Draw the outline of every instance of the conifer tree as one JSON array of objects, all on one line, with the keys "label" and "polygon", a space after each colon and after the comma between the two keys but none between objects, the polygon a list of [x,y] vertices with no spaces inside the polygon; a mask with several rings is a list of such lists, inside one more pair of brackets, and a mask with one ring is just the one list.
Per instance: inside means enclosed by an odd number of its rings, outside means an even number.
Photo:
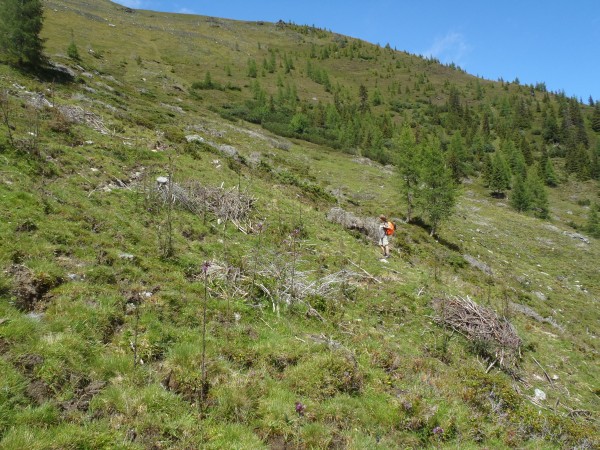
[{"label": "conifer tree", "polygon": [[587,233],[596,238],[600,238],[600,220],[598,212],[600,208],[599,204],[593,204],[590,208],[588,215],[588,221],[585,229]]},{"label": "conifer tree", "polygon": [[600,133],[600,101],[596,102],[592,116],[591,121],[592,130],[597,133]]},{"label": "conifer tree", "polygon": [[457,198],[457,188],[452,177],[452,172],[446,165],[439,141],[433,137],[424,146],[423,151],[421,177],[422,183],[418,195],[418,202],[423,216],[431,227],[430,233],[432,236],[436,234],[442,222],[448,218],[452,214]]},{"label": "conifer tree", "polygon": [[449,93],[449,96],[446,107],[448,111],[445,120],[445,126],[449,129],[455,129],[459,128],[462,118],[463,114],[463,110],[461,104],[460,98],[460,94],[458,90],[455,86],[452,86]]},{"label": "conifer tree", "polygon": [[460,183],[462,179],[468,175],[467,158],[467,154],[460,133],[455,133],[452,137],[447,154],[447,164],[452,172],[453,178],[456,183]]},{"label": "conifer tree", "polygon": [[547,193],[542,180],[539,176],[539,170],[536,168],[531,168],[528,172],[526,187],[526,189],[530,197],[530,208],[538,218],[547,219],[549,218],[549,205]]},{"label": "conifer tree", "polygon": [[489,187],[492,179],[493,171],[493,162],[491,157],[489,153],[485,153],[482,160],[481,174],[485,187]]},{"label": "conifer tree", "polygon": [[541,144],[541,155],[538,167],[538,172],[539,176],[546,186],[552,187],[556,187],[558,184],[558,179],[554,170],[553,164],[549,157],[547,150],[544,144]]},{"label": "conifer tree", "polygon": [[369,109],[368,98],[369,98],[367,89],[362,83],[359,87],[359,111],[362,113],[366,113]]},{"label": "conifer tree", "polygon": [[67,56],[72,59],[76,61],[80,61],[80,57],[79,52],[77,46],[74,41],[73,42],[72,40],[67,49]]},{"label": "conifer tree", "polygon": [[415,199],[420,181],[420,148],[417,146],[415,137],[410,127],[406,123],[402,128],[399,136],[393,140],[397,149],[396,158],[396,164],[400,179],[400,191],[406,203],[407,210],[406,217],[407,222],[411,222],[415,204]]},{"label": "conifer tree", "polygon": [[525,134],[520,135],[519,144],[519,148],[524,158],[525,162],[527,166],[531,166],[533,164],[534,160],[533,161],[533,156],[530,144]]},{"label": "conifer tree", "polygon": [[600,141],[598,141],[596,145],[596,150],[592,149],[591,156],[590,170],[590,174],[591,178],[596,180],[600,180]]},{"label": "conifer tree", "polygon": [[529,210],[531,206],[531,198],[524,179],[520,173],[514,176],[512,189],[509,202],[512,208],[520,212],[524,212]]},{"label": "conifer tree", "polygon": [[559,142],[560,138],[560,132],[559,128],[555,114],[554,109],[550,106],[544,110],[544,114],[542,134],[543,138],[546,143],[555,143]]},{"label": "conifer tree", "polygon": [[501,145],[501,150],[508,163],[512,173],[515,174],[520,174],[523,179],[526,177],[527,170],[526,163],[523,153],[517,148],[512,140],[504,140]]},{"label": "conifer tree", "polygon": [[493,196],[504,197],[505,193],[510,189],[510,180],[511,174],[510,169],[502,156],[499,152],[497,151],[492,159],[492,170],[488,186]]},{"label": "conifer tree", "polygon": [[572,140],[568,146],[565,159],[565,169],[569,174],[574,173],[579,180],[586,180],[590,178],[590,163],[588,154],[583,144],[575,144]]},{"label": "conifer tree", "polygon": [[487,110],[484,110],[481,121],[481,130],[484,136],[485,137],[489,137],[491,129],[490,124],[490,118],[491,112]]},{"label": "conifer tree", "polygon": [[483,137],[480,131],[476,131],[472,139],[470,147],[470,152],[473,157],[474,161],[474,169],[476,170],[480,168],[483,161],[484,154],[485,148],[484,146],[485,142]]},{"label": "conifer tree", "polygon": [[2,0],[0,3],[0,49],[5,52],[10,59],[15,61],[20,65],[29,64],[27,65],[37,66],[43,62],[43,41],[40,37],[40,33],[43,25],[43,9],[41,0]]},{"label": "conifer tree", "polygon": [[256,78],[258,74],[258,71],[256,62],[254,59],[250,58],[247,63],[247,76],[252,78]]}]

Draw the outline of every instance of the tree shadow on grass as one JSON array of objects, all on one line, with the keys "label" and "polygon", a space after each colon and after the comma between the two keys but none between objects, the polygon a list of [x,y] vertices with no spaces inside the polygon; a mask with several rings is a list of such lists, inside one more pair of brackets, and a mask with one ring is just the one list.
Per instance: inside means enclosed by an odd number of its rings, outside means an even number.
[{"label": "tree shadow on grass", "polygon": [[46,60],[37,64],[15,64],[12,66],[23,74],[23,75],[36,78],[41,82],[51,83],[66,84],[73,82],[75,80],[75,76],[71,69],[70,69],[65,65],[51,62]]},{"label": "tree shadow on grass", "polygon": [[[440,244],[452,251],[456,252],[461,253],[461,248],[458,244],[449,241],[443,238],[438,234],[434,234],[432,237]],[[428,234],[431,234],[431,226],[424,222],[421,217],[413,217],[409,223],[412,225],[415,225],[427,231]]]}]

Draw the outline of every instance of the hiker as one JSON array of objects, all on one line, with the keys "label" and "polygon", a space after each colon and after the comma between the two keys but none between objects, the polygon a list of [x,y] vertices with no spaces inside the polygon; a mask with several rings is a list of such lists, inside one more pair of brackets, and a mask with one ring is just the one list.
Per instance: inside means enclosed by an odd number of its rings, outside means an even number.
[{"label": "hiker", "polygon": [[388,221],[384,215],[382,215],[378,218],[380,218],[381,223],[379,227],[379,244],[381,248],[383,253],[383,257],[387,259],[390,255],[389,248],[389,238],[393,233],[395,228],[392,222]]}]

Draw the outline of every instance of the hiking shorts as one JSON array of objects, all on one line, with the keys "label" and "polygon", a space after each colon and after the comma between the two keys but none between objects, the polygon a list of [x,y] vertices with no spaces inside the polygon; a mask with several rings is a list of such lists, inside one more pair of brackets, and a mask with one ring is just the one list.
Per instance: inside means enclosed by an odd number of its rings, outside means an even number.
[{"label": "hiking shorts", "polygon": [[389,240],[387,235],[385,235],[379,239],[379,245],[381,246],[385,246],[389,245]]}]

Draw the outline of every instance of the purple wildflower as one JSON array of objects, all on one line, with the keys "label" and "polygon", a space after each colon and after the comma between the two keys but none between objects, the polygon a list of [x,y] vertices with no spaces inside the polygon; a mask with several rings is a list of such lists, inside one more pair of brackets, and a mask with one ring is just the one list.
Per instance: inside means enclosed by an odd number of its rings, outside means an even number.
[{"label": "purple wildflower", "polygon": [[205,275],[207,274],[208,270],[211,265],[209,261],[205,261],[202,266],[202,270]]},{"label": "purple wildflower", "polygon": [[295,402],[295,409],[299,416],[304,416],[305,406],[300,402]]},{"label": "purple wildflower", "polygon": [[441,436],[444,432],[443,428],[439,426],[437,426],[432,430],[434,435],[439,436]]}]

